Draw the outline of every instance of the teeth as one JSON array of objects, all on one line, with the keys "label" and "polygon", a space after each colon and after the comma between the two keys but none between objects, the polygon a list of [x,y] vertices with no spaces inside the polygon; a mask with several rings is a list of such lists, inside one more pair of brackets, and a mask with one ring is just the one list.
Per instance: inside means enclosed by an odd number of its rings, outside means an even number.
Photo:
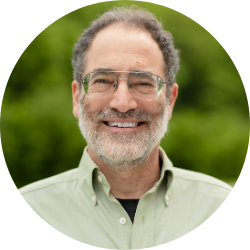
[{"label": "teeth", "polygon": [[129,127],[134,127],[138,126],[139,123],[128,122],[122,123],[124,122],[107,122],[108,125],[113,127],[117,126],[118,127],[124,127],[122,128]]}]

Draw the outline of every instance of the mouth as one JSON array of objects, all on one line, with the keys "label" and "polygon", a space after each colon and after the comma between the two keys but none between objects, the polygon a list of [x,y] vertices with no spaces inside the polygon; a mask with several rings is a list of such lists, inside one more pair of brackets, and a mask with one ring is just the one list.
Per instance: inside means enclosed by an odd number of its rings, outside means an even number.
[{"label": "mouth", "polygon": [[111,122],[103,121],[103,123],[107,129],[113,132],[131,132],[136,131],[142,127],[144,126],[145,122]]},{"label": "mouth", "polygon": [[137,127],[143,124],[145,122],[115,122],[117,121],[112,122],[108,122],[104,121],[104,125],[105,124],[110,127],[126,128],[132,128]]}]

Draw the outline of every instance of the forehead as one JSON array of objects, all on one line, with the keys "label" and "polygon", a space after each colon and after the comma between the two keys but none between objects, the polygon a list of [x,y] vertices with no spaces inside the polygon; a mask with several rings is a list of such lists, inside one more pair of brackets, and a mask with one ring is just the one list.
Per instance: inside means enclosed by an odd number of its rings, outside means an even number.
[{"label": "forehead", "polygon": [[109,26],[97,33],[87,53],[85,73],[89,72],[99,67],[104,68],[113,68],[117,70],[126,71],[140,70],[153,71],[152,73],[163,75],[164,58],[159,46],[148,31],[133,27],[129,27],[122,24],[117,24]]}]

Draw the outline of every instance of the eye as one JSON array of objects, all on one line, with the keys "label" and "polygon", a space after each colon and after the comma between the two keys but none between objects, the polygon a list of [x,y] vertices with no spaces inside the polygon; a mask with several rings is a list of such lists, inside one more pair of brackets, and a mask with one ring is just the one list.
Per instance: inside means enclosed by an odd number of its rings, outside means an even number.
[{"label": "eye", "polygon": [[141,82],[140,85],[149,86],[153,86],[153,84],[148,82]]},{"label": "eye", "polygon": [[133,83],[134,87],[138,87],[142,86],[149,87],[154,87],[154,84],[150,83],[151,82],[142,81],[141,82],[137,82]]},{"label": "eye", "polygon": [[97,79],[95,79],[92,84],[112,84],[115,82],[109,79],[99,78]]}]

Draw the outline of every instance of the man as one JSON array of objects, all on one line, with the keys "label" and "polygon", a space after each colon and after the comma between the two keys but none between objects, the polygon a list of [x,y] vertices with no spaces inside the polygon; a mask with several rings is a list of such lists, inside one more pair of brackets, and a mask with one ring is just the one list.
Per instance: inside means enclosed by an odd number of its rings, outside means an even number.
[{"label": "man", "polygon": [[178,91],[175,78],[179,65],[178,53],[174,48],[171,35],[162,29],[161,25],[150,13],[136,9],[115,9],[104,14],[92,23],[90,27],[81,36],[75,46],[73,55],[74,79],[72,84],[73,102],[73,115],[78,118],[80,130],[88,143],[78,168],[21,188],[21,192],[28,203],[42,218],[59,231],[79,241],[99,247],[124,249],[147,248],[171,241],[189,232],[205,221],[224,201],[231,189],[227,184],[205,175],[175,168],[159,145],[161,139],[167,131],[168,121],[171,117]]}]

